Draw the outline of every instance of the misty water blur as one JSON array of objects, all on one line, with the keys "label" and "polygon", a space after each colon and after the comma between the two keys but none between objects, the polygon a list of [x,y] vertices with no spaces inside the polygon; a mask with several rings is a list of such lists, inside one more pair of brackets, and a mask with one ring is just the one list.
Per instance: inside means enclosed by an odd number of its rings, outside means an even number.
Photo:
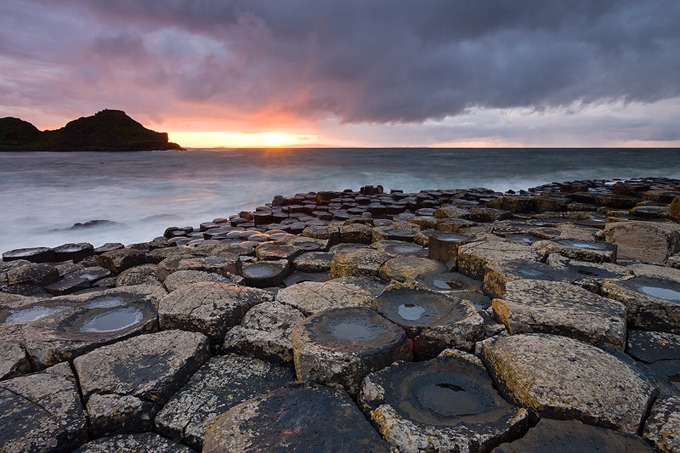
[{"label": "misty water blur", "polygon": [[[680,150],[585,149],[573,150],[501,149],[317,149],[261,150],[231,150],[154,151],[131,153],[54,153],[38,152],[0,153],[0,251],[29,246],[55,246],[70,242],[90,242],[97,246],[107,242],[131,243],[150,240],[162,234],[166,227],[192,225],[231,215],[270,202],[276,194],[289,195],[307,191],[357,189],[365,184],[381,184],[387,189],[401,189],[411,192],[424,189],[485,187],[500,191],[524,189],[549,182],[582,179],[605,179],[656,176],[680,178]],[[114,224],[72,230],[73,224],[106,219]]]}]

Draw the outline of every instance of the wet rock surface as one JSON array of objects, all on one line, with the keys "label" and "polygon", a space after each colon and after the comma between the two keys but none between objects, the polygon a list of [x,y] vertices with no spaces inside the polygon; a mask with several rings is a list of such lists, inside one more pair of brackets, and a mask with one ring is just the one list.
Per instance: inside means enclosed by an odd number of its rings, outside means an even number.
[{"label": "wet rock surface", "polygon": [[32,374],[0,382],[0,449],[9,452],[64,452],[69,451],[87,440],[86,420],[75,382],[63,377],[50,374]]},{"label": "wet rock surface", "polygon": [[344,391],[318,385],[302,384],[294,384],[249,400],[235,407],[216,419],[207,429],[203,451],[207,453],[230,452],[290,450],[295,451],[329,451],[350,453],[363,451],[380,452],[388,452],[387,445],[365,419],[355,404]]},{"label": "wet rock surface", "polygon": [[528,424],[528,411],[514,406],[505,401],[495,389],[484,367],[477,357],[455,351],[445,351],[442,357],[418,363],[402,362],[367,376],[363,382],[360,398],[364,410],[384,437],[399,451],[486,451],[504,440],[521,434]]},{"label": "wet rock surface", "polygon": [[181,439],[199,451],[203,444],[205,427],[211,422],[212,418],[253,397],[276,389],[294,380],[294,374],[292,369],[273,364],[260,360],[231,354],[220,357],[214,357],[194,374],[191,379],[165,406],[155,419],[156,426],[164,434],[171,438]]},{"label": "wet rock surface", "polygon": [[[238,433],[230,439],[214,430],[213,444],[265,450],[275,445],[353,451],[387,449],[384,439],[403,443],[402,449],[432,448],[432,441],[465,446],[471,451],[508,448],[545,431],[540,424],[584,427],[578,436],[584,442],[610,442],[611,427],[666,452],[676,450],[680,364],[677,335],[680,274],[677,211],[680,181],[661,178],[639,178],[625,181],[569,181],[503,194],[486,189],[425,190],[412,194],[371,185],[356,191],[306,193],[275,197],[272,203],[194,226],[171,226],[157,239],[127,246],[113,242],[95,248],[86,243],[8,251],[0,262],[0,386],[27,380],[18,393],[30,399],[0,396],[0,435],[13,439],[9,451],[135,451],[190,451],[201,448],[205,418],[217,420],[226,409],[233,419],[223,433]],[[415,425],[391,413],[371,426],[358,409],[365,409],[357,394],[362,376],[399,367],[422,367],[445,347],[442,356],[475,362],[472,352],[487,362],[489,374],[504,398],[533,412],[531,429],[522,421],[509,430],[477,430],[465,436],[441,434],[454,427]],[[263,412],[255,430],[236,407],[263,400],[274,383],[291,380],[295,364],[299,378],[321,381],[322,386],[297,385],[327,394],[315,406],[318,395],[281,403],[279,412]],[[470,393],[450,385],[423,392],[424,403],[410,413],[450,414],[462,405],[449,403]],[[334,310],[362,311],[343,326],[324,324],[313,341],[294,344],[295,334]],[[384,325],[400,340],[371,350],[368,325]],[[253,301],[203,290],[219,286],[258,295]],[[47,394],[33,376],[61,380]],[[61,404],[52,412],[51,400],[75,394],[75,405]],[[23,414],[43,416],[23,434]],[[346,387],[352,396],[327,387]],[[307,414],[295,401],[312,408]],[[294,364],[294,355],[309,356]],[[296,417],[310,422],[293,424]]]},{"label": "wet rock surface", "polygon": [[523,438],[509,443],[503,444],[492,451],[496,453],[534,453],[551,451],[569,453],[596,452],[654,452],[653,448],[639,437],[604,428],[589,425],[574,421],[566,421],[542,418],[535,427],[531,428]]}]

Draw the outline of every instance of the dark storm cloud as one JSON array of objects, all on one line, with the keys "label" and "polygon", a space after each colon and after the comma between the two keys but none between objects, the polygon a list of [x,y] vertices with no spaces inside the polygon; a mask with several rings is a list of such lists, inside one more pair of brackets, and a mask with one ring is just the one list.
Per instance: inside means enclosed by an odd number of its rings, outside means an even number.
[{"label": "dark storm cloud", "polygon": [[[70,5],[86,5],[111,29],[125,30],[91,44],[90,51],[113,59],[134,53],[163,77],[157,78],[186,100],[232,104],[245,111],[275,109],[303,117],[335,116],[342,122],[356,123],[420,122],[459,114],[471,108],[527,108],[535,110],[621,101],[645,103],[680,96],[680,4],[677,0],[621,1],[598,0],[452,1],[343,0],[339,1],[301,0],[288,1],[158,0],[71,0]],[[154,32],[166,34],[166,41],[183,40],[180,48],[139,36]]]}]

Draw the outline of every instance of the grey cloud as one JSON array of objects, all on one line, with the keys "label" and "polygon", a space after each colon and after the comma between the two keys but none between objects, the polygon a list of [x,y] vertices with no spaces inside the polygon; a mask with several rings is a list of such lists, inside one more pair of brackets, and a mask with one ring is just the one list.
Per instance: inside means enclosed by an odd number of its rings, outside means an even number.
[{"label": "grey cloud", "polygon": [[[548,1],[542,0],[473,2],[466,0],[399,1],[391,0],[295,0],[291,1],[153,0],[70,0],[71,5],[86,5],[106,24],[132,29],[141,36],[150,30],[169,29],[200,36],[219,42],[225,51],[201,55],[183,66],[175,61],[166,81],[183,99],[234,104],[247,111],[274,107],[301,116],[334,116],[344,123],[415,123],[459,114],[473,108],[527,108],[535,110],[601,102],[650,102],[680,96],[680,26],[680,2],[673,0],[590,0]],[[134,38],[122,36],[95,42],[93,46],[103,52],[127,51],[140,45]],[[146,57],[160,59],[150,67],[168,66],[159,55]]]}]

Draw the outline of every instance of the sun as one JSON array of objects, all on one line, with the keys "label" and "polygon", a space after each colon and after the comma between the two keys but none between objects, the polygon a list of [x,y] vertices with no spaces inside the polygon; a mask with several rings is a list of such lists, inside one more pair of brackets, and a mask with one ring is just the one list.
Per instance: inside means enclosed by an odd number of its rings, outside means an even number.
[{"label": "sun", "polygon": [[297,141],[296,137],[292,136],[292,135],[280,132],[267,132],[259,134],[261,140],[264,145],[275,147],[288,145],[296,143]]}]

